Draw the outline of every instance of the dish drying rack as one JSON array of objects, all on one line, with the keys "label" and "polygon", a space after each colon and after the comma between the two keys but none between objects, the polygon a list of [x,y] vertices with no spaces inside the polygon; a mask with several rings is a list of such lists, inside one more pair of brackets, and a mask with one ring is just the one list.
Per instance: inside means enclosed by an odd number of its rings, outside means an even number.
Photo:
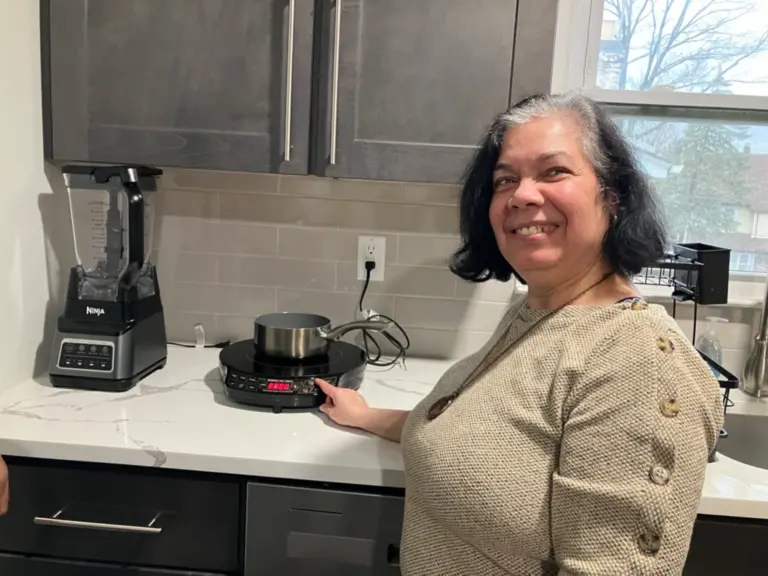
[{"label": "dish drying rack", "polygon": [[[730,257],[730,250],[700,243],[692,244],[674,244],[671,252],[656,262],[655,266],[645,269],[633,278],[635,285],[669,287],[672,291],[672,317],[676,318],[677,302],[693,302],[693,319],[692,340],[695,344],[699,305],[725,304],[728,300],[728,288]],[[704,353],[696,349],[716,377],[723,392],[724,415],[732,404],[729,397],[731,391],[739,386],[739,379],[729,371]],[[721,437],[727,436],[727,432],[721,429]]]}]

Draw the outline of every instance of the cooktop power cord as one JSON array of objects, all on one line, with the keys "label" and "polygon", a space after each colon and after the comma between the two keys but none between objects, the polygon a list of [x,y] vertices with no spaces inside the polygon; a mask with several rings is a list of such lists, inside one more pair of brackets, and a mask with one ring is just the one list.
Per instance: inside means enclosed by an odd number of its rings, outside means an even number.
[{"label": "cooktop power cord", "polygon": [[[410,347],[410,340],[408,334],[398,322],[390,317],[371,310],[364,311],[363,302],[369,286],[371,274],[375,267],[375,261],[366,261],[365,266],[366,275],[358,303],[358,312],[369,320],[383,320],[391,323],[394,328],[401,334],[400,338],[391,333],[389,329],[378,332],[369,330],[362,330],[363,347],[366,353],[368,365],[382,367],[389,367],[401,362],[405,363],[406,352]],[[376,340],[375,333],[384,339],[396,350],[393,358],[383,358],[384,352],[382,345]]]}]

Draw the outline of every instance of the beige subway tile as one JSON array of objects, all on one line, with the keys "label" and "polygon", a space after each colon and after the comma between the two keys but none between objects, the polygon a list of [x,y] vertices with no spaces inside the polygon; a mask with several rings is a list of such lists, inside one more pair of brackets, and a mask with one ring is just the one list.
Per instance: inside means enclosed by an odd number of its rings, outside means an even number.
[{"label": "beige subway tile", "polygon": [[168,284],[163,293],[164,301],[168,309],[189,312],[199,312],[209,314],[228,314],[252,316],[274,311],[275,299],[275,293],[273,288],[259,287],[231,286],[177,282]]},{"label": "beige subway tile", "polygon": [[[328,261],[357,262],[358,237],[372,235],[364,231],[341,231],[336,229],[282,226],[279,229],[279,242],[278,255],[285,257],[312,259]],[[374,233],[375,236],[382,236],[386,238],[385,257],[385,263],[395,263],[397,256],[397,236],[388,234]]]},{"label": "beige subway tile", "polygon": [[186,282],[215,283],[217,278],[217,260],[215,255],[186,252],[169,252],[161,249],[157,253],[156,263],[160,280],[164,283],[177,281]]},{"label": "beige subway tile", "polygon": [[163,219],[167,216],[177,216],[203,218],[217,218],[219,214],[219,205],[218,192],[199,192],[184,190],[162,189],[156,194],[156,218],[161,220],[160,226],[164,226]]},{"label": "beige subway tile", "polygon": [[[462,358],[476,352],[485,344],[492,334],[488,332],[454,331],[433,330],[420,328],[407,328],[407,332],[411,342],[411,346],[407,353],[408,357],[422,357],[427,358],[450,359]],[[383,339],[378,339],[386,353],[392,354],[396,352],[395,348]]]},{"label": "beige subway tile", "polygon": [[282,196],[237,194],[222,193],[220,200],[221,219],[295,225],[299,226],[338,227],[348,230],[403,232],[423,232],[429,234],[456,234],[458,230],[458,214],[454,207],[365,202]]},{"label": "beige subway tile", "polygon": [[221,340],[230,340],[234,342],[253,338],[254,332],[254,320],[256,316],[217,315],[216,320],[216,330]]},{"label": "beige subway tile", "polygon": [[306,260],[248,256],[234,256],[222,255],[218,257],[219,275],[219,282],[223,284],[282,287],[289,288],[323,290],[333,290],[335,282],[335,263]]},{"label": "beige subway tile", "polygon": [[288,224],[301,226],[306,225],[336,227],[339,220],[337,202],[304,198],[291,198],[282,196],[238,194],[234,193],[222,193],[220,200],[220,213],[223,220],[236,221],[260,222],[274,224]]},{"label": "beige subway tile", "polygon": [[430,329],[447,330],[492,332],[497,326],[507,309],[506,304],[496,303],[481,303],[464,300],[419,298],[397,296],[395,300],[395,312],[398,322],[405,326]]},{"label": "beige subway tile", "polygon": [[[277,311],[304,312],[319,314],[330,318],[334,324],[344,323],[357,319],[357,307],[359,296],[354,294],[314,291],[290,290],[280,289],[277,293]],[[371,309],[391,317],[394,313],[394,297],[374,294],[366,297],[363,303],[364,309]]]},{"label": "beige subway tile", "polygon": [[270,174],[224,171],[218,171],[183,169],[166,169],[162,179],[162,186],[169,189],[175,189],[217,191],[229,191],[267,193],[277,194],[279,186],[279,175]]},{"label": "beige subway tile", "polygon": [[456,297],[475,301],[490,302],[499,302],[509,304],[516,297],[515,292],[515,280],[513,279],[507,282],[501,282],[493,280],[479,283],[471,283],[458,278],[457,283]]},{"label": "beige subway tile", "polygon": [[172,220],[168,225],[160,231],[160,236],[156,244],[162,249],[167,246],[171,251],[178,250],[209,253],[232,254],[276,255],[277,250],[277,228],[273,226],[255,224],[243,222],[221,221],[185,218]]},{"label": "beige subway tile", "polygon": [[440,237],[400,235],[398,241],[398,263],[403,265],[432,266],[447,267],[450,258],[459,246],[459,237]]},{"label": "beige subway tile", "polygon": [[[449,270],[441,268],[413,267],[398,265],[387,265],[385,272],[385,280],[381,282],[371,282],[368,289],[371,294],[409,295],[441,297],[453,297],[455,292],[456,280]],[[359,293],[363,283],[357,280],[357,268],[355,263],[337,263],[336,291]]]},{"label": "beige subway tile", "polygon": [[218,342],[218,338],[216,328],[216,317],[210,314],[190,312],[181,312],[166,309],[165,314],[166,334],[167,338],[170,342],[189,343],[196,343],[196,337],[194,329],[195,325],[199,323],[203,325],[207,344],[213,344]]},{"label": "beige subway tile", "polygon": [[438,184],[423,184],[362,180],[321,178],[310,176],[283,176],[280,185],[280,193],[292,196],[375,202],[419,204],[458,205],[458,186]]}]

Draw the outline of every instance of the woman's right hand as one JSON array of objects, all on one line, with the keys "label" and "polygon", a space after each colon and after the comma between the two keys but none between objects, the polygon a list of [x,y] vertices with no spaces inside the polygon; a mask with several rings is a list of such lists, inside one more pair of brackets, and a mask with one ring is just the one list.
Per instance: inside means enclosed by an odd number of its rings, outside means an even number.
[{"label": "woman's right hand", "polygon": [[314,382],[326,396],[325,402],[319,409],[335,423],[343,426],[359,428],[364,428],[364,424],[370,412],[368,404],[359,392],[346,388],[339,388],[317,377]]}]

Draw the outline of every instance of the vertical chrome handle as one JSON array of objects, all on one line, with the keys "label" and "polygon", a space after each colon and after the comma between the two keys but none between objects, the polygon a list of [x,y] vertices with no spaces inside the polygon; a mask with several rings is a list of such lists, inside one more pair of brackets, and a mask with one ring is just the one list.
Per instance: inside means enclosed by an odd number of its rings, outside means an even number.
[{"label": "vertical chrome handle", "polygon": [[339,86],[340,43],[341,29],[342,4],[342,0],[335,0],[335,32],[333,49],[332,72],[331,116],[330,139],[330,150],[329,165],[336,165],[337,132],[338,126],[338,108]]},{"label": "vertical chrome handle", "polygon": [[284,124],[284,161],[289,162],[291,158],[291,140],[292,118],[292,98],[293,76],[294,47],[295,25],[295,0],[289,0],[288,5],[288,41],[287,45],[286,82]]}]

